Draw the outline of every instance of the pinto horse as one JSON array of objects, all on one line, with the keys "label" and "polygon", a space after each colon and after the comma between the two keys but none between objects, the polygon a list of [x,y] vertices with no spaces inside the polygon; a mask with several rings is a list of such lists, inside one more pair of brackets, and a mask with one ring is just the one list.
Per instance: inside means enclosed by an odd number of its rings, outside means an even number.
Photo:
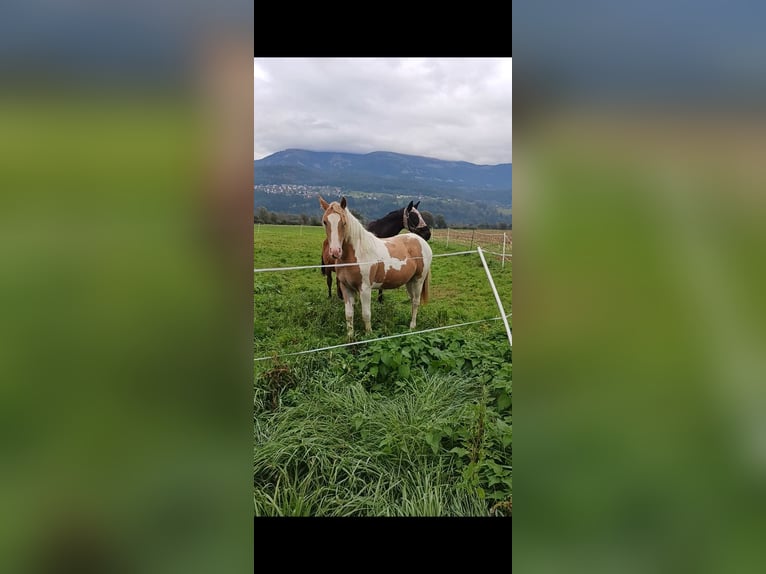
[{"label": "pinto horse", "polygon": [[418,310],[421,300],[426,303],[428,299],[432,250],[426,241],[418,235],[410,233],[382,239],[367,231],[346,207],[346,198],[342,197],[341,202],[327,203],[320,195],[319,202],[324,212],[322,220],[325,229],[330,257],[338,264],[355,264],[335,268],[344,299],[348,338],[353,339],[354,333],[353,322],[355,298],[358,294],[361,300],[362,314],[366,332],[371,333],[371,289],[391,289],[406,285],[411,301],[412,310],[410,328],[415,328]]},{"label": "pinto horse", "polygon": [[[366,229],[381,239],[397,235],[403,228],[417,234],[427,241],[431,238],[430,229],[417,209],[420,201],[414,204],[411,200],[407,207],[392,211],[382,217],[367,224]],[[332,298],[332,281],[333,267],[321,267],[321,273],[326,276],[328,291],[328,298]],[[330,265],[334,262],[329,253],[328,242],[326,238],[323,243],[322,254],[322,265]],[[336,276],[336,291],[338,298],[342,299],[340,285]],[[381,288],[377,301],[382,302],[383,296]]]}]

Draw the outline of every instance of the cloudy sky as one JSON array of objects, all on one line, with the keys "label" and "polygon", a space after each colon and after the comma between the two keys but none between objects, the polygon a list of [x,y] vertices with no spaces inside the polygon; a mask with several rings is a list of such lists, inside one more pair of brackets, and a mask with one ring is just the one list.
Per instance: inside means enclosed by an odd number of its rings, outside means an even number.
[{"label": "cloudy sky", "polygon": [[360,153],[387,151],[482,164],[512,163],[512,58],[447,58],[443,59],[379,58],[254,58],[254,160],[287,148]]}]

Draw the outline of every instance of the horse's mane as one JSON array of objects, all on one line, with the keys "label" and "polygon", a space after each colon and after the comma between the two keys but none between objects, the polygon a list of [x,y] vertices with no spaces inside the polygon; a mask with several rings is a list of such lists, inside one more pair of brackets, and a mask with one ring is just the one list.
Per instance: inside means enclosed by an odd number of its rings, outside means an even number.
[{"label": "horse's mane", "polygon": [[406,208],[400,208],[400,209],[392,211],[388,213],[384,216],[375,221],[378,221],[389,218],[394,216],[398,216],[401,219],[403,212]]},{"label": "horse's mane", "polygon": [[371,232],[378,237],[386,237],[395,235],[401,229],[404,227],[403,222],[403,214],[406,208],[401,208],[401,209],[393,211],[378,219],[368,222],[364,229]]},{"label": "horse's mane", "polygon": [[368,250],[374,248],[375,244],[378,239],[374,234],[366,230],[359,220],[354,216],[347,207],[345,213],[347,228],[346,233],[348,241],[358,248],[360,247],[364,250]]}]

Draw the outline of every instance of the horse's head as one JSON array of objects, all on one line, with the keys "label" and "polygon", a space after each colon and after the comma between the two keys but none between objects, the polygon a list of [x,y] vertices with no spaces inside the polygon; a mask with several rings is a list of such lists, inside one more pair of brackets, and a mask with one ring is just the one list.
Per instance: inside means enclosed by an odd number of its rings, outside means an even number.
[{"label": "horse's head", "polygon": [[319,203],[324,212],[322,220],[329,246],[329,250],[330,256],[334,259],[339,259],[343,256],[342,247],[345,237],[347,226],[346,198],[342,196],[341,203],[333,202],[329,204],[319,195]]},{"label": "horse's head", "polygon": [[413,204],[412,200],[404,211],[404,219],[408,230],[420,236],[427,241],[431,238],[431,232],[428,226],[417,209],[420,201],[414,204]]}]

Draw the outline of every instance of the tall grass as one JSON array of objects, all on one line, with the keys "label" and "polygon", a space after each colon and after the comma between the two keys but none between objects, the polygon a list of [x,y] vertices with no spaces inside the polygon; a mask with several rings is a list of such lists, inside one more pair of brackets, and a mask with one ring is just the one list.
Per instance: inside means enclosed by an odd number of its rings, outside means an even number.
[{"label": "tall grass", "polygon": [[254,508],[256,516],[482,516],[487,514],[487,506],[472,489],[463,487],[460,470],[442,455],[436,455],[425,439],[429,429],[462,421],[469,425],[474,406],[481,396],[481,384],[472,378],[449,375],[414,374],[400,393],[388,397],[368,392],[360,382],[323,370],[316,376],[284,392],[280,406],[272,412],[264,411],[256,415],[254,458]]}]

